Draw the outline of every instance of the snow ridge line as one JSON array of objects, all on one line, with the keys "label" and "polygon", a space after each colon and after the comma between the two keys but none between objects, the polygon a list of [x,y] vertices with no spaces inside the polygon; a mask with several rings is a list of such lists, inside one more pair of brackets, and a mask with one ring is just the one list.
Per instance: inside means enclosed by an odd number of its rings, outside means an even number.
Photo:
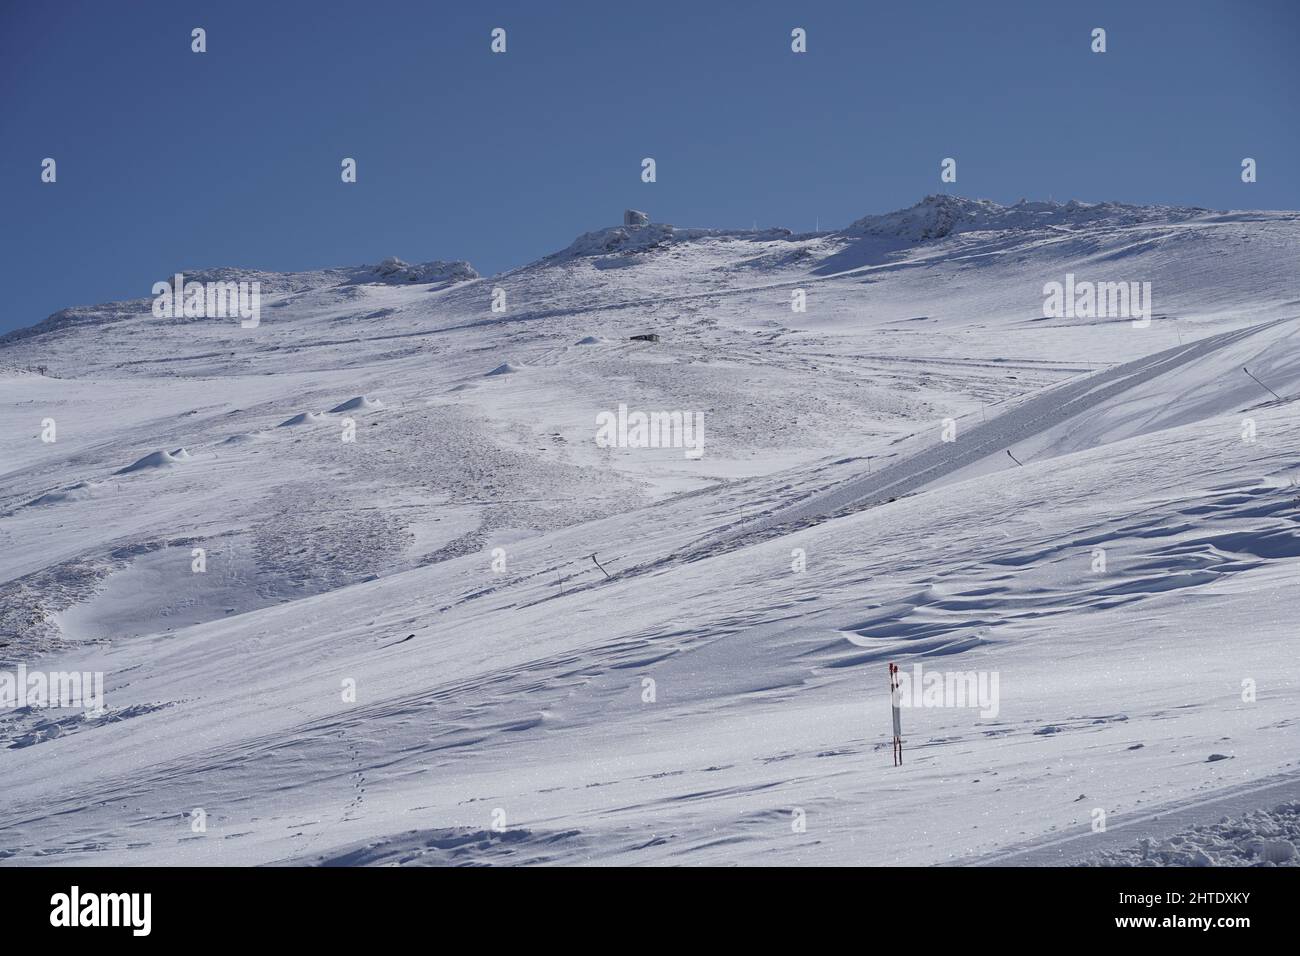
[{"label": "snow ridge line", "polygon": [[758,517],[748,525],[698,545],[698,554],[686,554],[688,561],[718,553],[720,546],[728,550],[765,538],[783,535],[921,490],[930,483],[1037,434],[1130,389],[1256,333],[1293,319],[1280,319],[1243,329],[1233,330],[1173,348],[1047,390],[970,431],[965,441],[937,445],[894,463],[873,474],[858,476],[795,504]]}]

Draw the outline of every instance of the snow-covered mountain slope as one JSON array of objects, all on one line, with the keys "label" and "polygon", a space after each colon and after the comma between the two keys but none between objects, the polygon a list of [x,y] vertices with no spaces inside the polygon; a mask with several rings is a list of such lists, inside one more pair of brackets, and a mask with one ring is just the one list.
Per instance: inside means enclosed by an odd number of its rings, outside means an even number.
[{"label": "snow-covered mountain slope", "polygon": [[[913,207],[816,236],[643,225],[596,230],[531,266],[482,279],[465,263],[401,263],[287,275],[221,269],[186,280],[261,283],[261,320],[155,318],[149,298],[69,310],[0,340],[0,646],[6,667],[103,671],[107,712],[0,710],[7,806],[0,813],[0,852],[19,862],[939,862],[973,858],[1091,826],[1096,807],[1117,819],[1295,769],[1294,579],[1300,557],[1294,396],[1300,395],[1300,214],[1071,203],[996,204],[932,196]],[[906,765],[889,765],[887,663],[999,675],[998,714],[956,707],[905,709]],[[1076,281],[1150,283],[1150,323],[1115,317],[1044,317],[1045,284]],[[703,453],[597,444],[600,414],[634,410],[704,416]]]}]

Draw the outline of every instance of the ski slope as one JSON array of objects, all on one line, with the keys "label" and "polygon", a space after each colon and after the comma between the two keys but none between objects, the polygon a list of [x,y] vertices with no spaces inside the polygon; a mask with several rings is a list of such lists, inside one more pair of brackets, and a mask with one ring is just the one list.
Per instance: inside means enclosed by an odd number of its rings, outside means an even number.
[{"label": "ski slope", "polygon": [[[467,263],[386,264],[285,275],[214,269],[212,277],[263,280],[262,325],[153,318],[148,299],[70,309],[0,341],[0,666],[103,672],[106,712],[0,710],[0,862],[31,864],[1036,864],[1124,851],[1171,813],[1187,828],[1227,798],[1292,786],[1300,671],[1293,626],[1300,544],[1298,215],[1036,202],[1011,207],[934,197],[828,234],[612,226],[506,275],[480,278]],[[887,664],[999,675],[997,715],[951,706],[904,710],[905,766],[890,766]],[[1154,283],[1154,321],[1043,319],[1042,286],[1067,274]],[[618,407],[704,413],[706,453],[597,445],[595,417]],[[40,441],[44,419],[58,423],[57,442]],[[792,290],[807,292],[807,312],[791,311]],[[1098,808],[1113,835],[1093,833]]]},{"label": "ski slope", "polygon": [[[916,491],[953,474],[971,473],[977,465],[991,460],[995,467],[1022,464],[1021,458],[1010,454],[1023,441],[1031,442],[1097,406],[1114,405],[1123,394],[1162,375],[1174,376],[1183,365],[1230,348],[1245,338],[1286,327],[1282,334],[1273,336],[1272,348],[1286,347],[1281,343],[1295,334],[1295,321],[1284,319],[1245,329],[1225,332],[1088,375],[1080,376],[1020,401],[1006,404],[990,422],[982,411],[980,424],[970,424],[968,433],[958,443],[955,428],[951,440],[929,438],[928,446],[904,456],[877,472],[837,483],[829,490],[757,520],[726,536],[729,541],[767,532],[792,530],[835,514],[879,504]],[[719,542],[711,542],[705,549],[717,548]],[[1242,351],[1247,355],[1257,355],[1258,351]],[[1007,452],[1010,463],[1001,458]]]}]

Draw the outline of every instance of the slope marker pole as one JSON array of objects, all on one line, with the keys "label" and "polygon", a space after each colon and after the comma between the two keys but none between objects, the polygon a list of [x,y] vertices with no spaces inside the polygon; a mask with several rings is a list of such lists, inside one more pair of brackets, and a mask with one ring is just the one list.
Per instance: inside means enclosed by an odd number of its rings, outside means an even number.
[{"label": "slope marker pole", "polygon": [[594,552],[590,557],[593,562],[604,574],[607,579],[611,577],[608,573],[598,561]]},{"label": "slope marker pole", "polygon": [[893,758],[895,767],[902,765],[901,710],[900,688],[897,665],[891,662],[889,666],[893,738]]},{"label": "slope marker pole", "polygon": [[1282,401],[1281,395],[1279,395],[1250,372],[1247,368],[1243,367],[1243,371],[1258,384],[1274,395],[1274,397],[1280,401]]},{"label": "slope marker pole", "polygon": [[1023,463],[1018,460],[1008,449],[1006,452],[1011,459],[1019,466],[1023,467]]}]

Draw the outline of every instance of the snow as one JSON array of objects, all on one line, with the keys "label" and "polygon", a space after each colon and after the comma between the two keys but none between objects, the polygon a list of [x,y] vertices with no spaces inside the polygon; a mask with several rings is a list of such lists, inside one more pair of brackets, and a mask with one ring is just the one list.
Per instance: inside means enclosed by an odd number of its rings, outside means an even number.
[{"label": "snow", "polygon": [[1148,838],[1123,851],[1108,851],[1098,854],[1087,862],[1092,865],[1119,866],[1300,866],[1300,801],[1292,801],[1268,810],[1254,810],[1238,818],[1223,817],[1218,823],[1196,826],[1158,842]]},{"label": "snow", "polygon": [[[1268,842],[1295,844],[1293,799],[1262,788],[1293,785],[1300,656],[1294,653],[1294,582],[1300,559],[1298,214],[1071,203],[992,203],[936,197],[818,235],[632,224],[591,231],[560,252],[483,283],[464,264],[383,264],[285,275],[223,268],[190,276],[263,282],[262,324],[153,318],[149,298],[71,308],[0,343],[0,425],[0,666],[104,672],[106,714],[0,710],[0,852],[9,862],[121,864],[342,863],[926,864],[956,862],[1103,862],[1285,862]],[[998,714],[948,706],[904,710],[905,766],[891,766],[886,662],[999,675]],[[1154,320],[1042,318],[1042,286],[1068,273],[1101,281],[1152,281]],[[705,452],[596,446],[595,416],[621,405],[705,414]],[[354,441],[340,440],[340,414],[360,411]],[[511,309],[493,313],[491,288],[500,286]]]},{"label": "snow", "polygon": [[374,281],[420,283],[434,283],[466,281],[478,278],[478,274],[468,262],[462,260],[453,262],[437,261],[412,265],[396,257],[390,257],[385,259],[371,270],[362,272],[353,281]]},{"label": "snow", "polygon": [[[306,424],[314,424],[326,420],[327,416],[323,413],[315,412],[302,412],[280,423],[277,427],[295,427]],[[232,436],[224,441],[229,442],[235,439],[246,439],[248,435],[240,435],[238,436]]]},{"label": "snow", "polygon": [[1002,230],[1019,232],[1072,229],[1085,226],[1094,230],[1099,227],[1115,230],[1150,222],[1175,223],[1206,215],[1211,211],[1195,207],[1138,206],[1112,202],[1084,203],[1074,200],[1065,203],[1020,201],[1010,207],[986,200],[973,200],[947,195],[929,195],[909,209],[864,217],[849,226],[846,232],[898,237],[914,243],[935,240],[961,232]]},{"label": "snow", "polygon": [[190,457],[183,448],[177,450],[178,453],[163,451],[155,451],[139,459],[133,463],[119,470],[116,474],[123,475],[137,472],[169,467],[187,460]]},{"label": "snow", "polygon": [[383,408],[383,402],[364,396],[355,396],[329,409],[330,414],[346,413],[350,411],[371,410]]}]

